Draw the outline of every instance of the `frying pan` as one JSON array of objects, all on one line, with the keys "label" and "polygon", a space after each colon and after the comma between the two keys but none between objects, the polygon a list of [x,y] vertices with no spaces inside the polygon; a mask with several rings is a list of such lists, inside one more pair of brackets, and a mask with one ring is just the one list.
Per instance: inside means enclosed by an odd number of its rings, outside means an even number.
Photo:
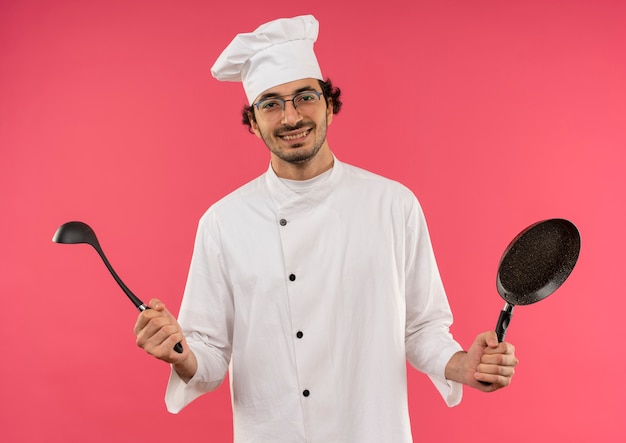
[{"label": "frying pan", "polygon": [[573,223],[565,219],[556,218],[538,222],[526,228],[514,238],[505,250],[499,263],[496,282],[498,292],[505,301],[504,307],[500,314],[496,327],[496,331],[499,342],[503,341],[513,313],[514,306],[533,304],[546,298],[562,285],[572,271],[579,256],[581,241],[579,231]]}]

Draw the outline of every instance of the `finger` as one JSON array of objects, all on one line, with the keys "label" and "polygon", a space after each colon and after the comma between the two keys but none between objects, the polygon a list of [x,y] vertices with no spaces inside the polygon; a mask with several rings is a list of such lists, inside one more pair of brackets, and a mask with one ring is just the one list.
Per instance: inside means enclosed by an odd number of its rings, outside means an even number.
[{"label": "finger", "polygon": [[151,299],[149,305],[151,309],[151,310],[159,312],[163,314],[167,317],[171,319],[172,322],[176,323],[176,317],[169,311],[164,303],[158,299]]},{"label": "finger", "polygon": [[164,342],[168,340],[172,335],[178,335],[179,331],[176,325],[169,323],[163,323],[157,326],[155,323],[155,327],[158,326],[149,337],[146,342],[146,346],[145,349],[148,350],[149,348],[153,349],[162,346]]},{"label": "finger", "polygon": [[[170,363],[173,363],[180,360],[185,358],[187,351],[188,347],[185,340],[184,336],[180,330],[170,335],[163,341],[162,345],[164,352],[168,352],[168,355]],[[183,352],[179,352],[175,350],[175,346],[180,342]]]},{"label": "finger", "polygon": [[[139,317],[134,330],[136,337],[136,344],[140,347],[144,349],[154,343],[153,337],[158,334],[161,329],[170,325],[175,325],[175,321],[172,319],[165,313],[150,309],[143,312]],[[156,341],[157,345],[159,342],[158,337]],[[174,329],[178,329],[176,325]]]},{"label": "finger", "polygon": [[493,347],[486,348],[484,353],[487,354],[508,354],[513,355],[515,352],[515,347],[511,344],[507,342],[502,342],[497,344],[497,346]]},{"label": "finger", "polygon": [[508,385],[515,373],[515,364],[488,364],[482,363],[477,366],[475,376],[477,379],[491,383],[496,383],[502,386]]},{"label": "finger", "polygon": [[147,315],[143,315],[148,311],[142,311],[138,316],[133,330],[135,335],[137,335],[145,328],[147,324],[150,320],[150,317]]},{"label": "finger", "polygon": [[487,392],[492,392],[499,389],[507,386],[511,383],[512,379],[512,373],[510,376],[487,373],[477,373],[475,377],[477,381],[482,383],[477,383],[477,388],[482,391]]},{"label": "finger", "polygon": [[495,331],[487,331],[479,334],[476,338],[473,344],[484,349],[489,349],[498,347],[498,340]]},{"label": "finger", "polygon": [[[150,309],[142,312],[142,320],[137,324],[142,327],[135,331],[136,335],[136,344],[150,354],[162,359],[171,360],[166,358],[177,343],[183,341],[183,336],[182,331],[175,318],[165,309],[161,311],[154,309]],[[166,341],[173,341],[173,344],[167,346]],[[175,352],[179,355],[181,353]]]},{"label": "finger", "polygon": [[136,336],[146,325],[154,315],[155,311],[158,312],[163,310],[164,306],[159,299],[154,298],[149,301],[148,306],[151,309],[144,310],[140,313],[137,319],[136,323],[134,327],[134,332]]},{"label": "finger", "polygon": [[515,373],[515,364],[492,364],[482,363],[477,366],[476,371],[483,374],[488,374],[505,376],[510,377]]},{"label": "finger", "polygon": [[152,298],[149,302],[148,305],[150,308],[158,311],[162,311],[165,309],[165,305],[160,300],[156,298]]},{"label": "finger", "polygon": [[[170,363],[174,363],[186,357],[181,353],[174,351],[174,346],[180,342],[184,342],[183,334],[180,331],[175,325],[166,325],[154,334],[144,346],[144,350],[148,353],[158,358],[166,361]],[[187,349],[186,342],[182,349]]]},{"label": "finger", "polygon": [[157,311],[150,312],[146,312],[142,315],[144,324],[142,328],[136,332],[137,337],[142,336],[148,339],[157,333],[162,328],[169,325],[174,324],[174,321],[165,314]]},{"label": "finger", "polygon": [[161,349],[163,342],[167,340],[169,336],[176,333],[177,331],[175,327],[171,325],[164,325],[164,326],[149,333],[145,328],[137,337],[136,344],[148,353],[159,358],[161,358],[169,353],[165,352]]},{"label": "finger", "polygon": [[138,316],[134,328],[134,332],[136,336],[139,332],[146,328],[152,319],[159,317],[165,317],[164,313],[160,310],[156,309],[148,309],[141,312]]},{"label": "finger", "polygon": [[481,365],[495,366],[510,367],[515,367],[519,362],[517,358],[513,355],[497,354],[499,355],[487,356],[483,356],[477,368]]},{"label": "finger", "polygon": [[494,349],[489,348],[481,355],[480,362],[482,363],[499,365],[514,366],[518,364],[518,360],[515,354],[515,349],[513,345],[506,343],[501,343],[498,347]]},{"label": "finger", "polygon": [[488,349],[494,349],[498,347],[499,343],[497,335],[495,331],[488,331],[484,333],[485,337],[485,341],[487,345]]}]

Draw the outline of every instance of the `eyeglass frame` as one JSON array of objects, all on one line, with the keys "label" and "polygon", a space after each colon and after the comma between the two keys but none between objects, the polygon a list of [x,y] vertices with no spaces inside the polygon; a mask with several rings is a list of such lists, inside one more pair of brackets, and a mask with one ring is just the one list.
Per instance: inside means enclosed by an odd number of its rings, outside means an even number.
[{"label": "eyeglass frame", "polygon": [[295,99],[300,96],[308,94],[315,94],[320,102],[321,98],[325,93],[319,91],[313,90],[305,90],[292,95],[294,96],[290,99],[283,99],[287,96],[270,96],[262,99],[252,104],[257,110],[262,111],[259,106],[262,102],[270,100],[278,100],[282,104],[281,113],[285,111],[287,102],[291,102],[295,109],[297,110],[298,108],[295,102]]}]

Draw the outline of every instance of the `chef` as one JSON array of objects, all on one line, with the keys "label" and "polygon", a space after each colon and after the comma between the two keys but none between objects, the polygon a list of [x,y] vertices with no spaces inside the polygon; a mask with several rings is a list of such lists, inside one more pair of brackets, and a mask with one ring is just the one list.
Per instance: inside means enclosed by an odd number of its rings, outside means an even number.
[{"label": "chef", "polygon": [[[330,149],[326,133],[341,105],[340,90],[323,77],[314,50],[320,24],[312,15],[270,21],[252,32],[237,35],[216,61],[211,72],[220,81],[241,81],[249,103],[243,111],[251,130],[269,149],[270,163],[266,172],[212,205],[199,221],[192,260],[178,320],[156,298],[138,318],[135,330],[139,347],[172,366],[166,394],[167,409],[176,414],[198,397],[217,388],[230,372],[235,442],[400,443],[412,441],[407,398],[406,361],[430,378],[448,406],[460,403],[464,384],[488,393],[509,385],[517,362],[512,344],[498,342],[494,331],[480,333],[466,353],[450,334],[452,316],[434,256],[424,215],[416,196],[404,185],[342,162]],[[177,341],[183,345],[182,354],[172,350]],[[241,148],[228,146],[235,155]]]}]

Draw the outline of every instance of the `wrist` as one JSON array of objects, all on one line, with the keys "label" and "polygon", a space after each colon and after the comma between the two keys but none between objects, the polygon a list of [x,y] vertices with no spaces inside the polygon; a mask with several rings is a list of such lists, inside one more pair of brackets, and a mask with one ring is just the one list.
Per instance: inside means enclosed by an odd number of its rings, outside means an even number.
[{"label": "wrist", "polygon": [[196,374],[198,365],[195,355],[192,351],[188,349],[188,355],[184,358],[178,362],[172,363],[172,367],[181,379],[187,384],[193,377]]},{"label": "wrist", "polygon": [[445,378],[448,380],[457,382],[467,384],[466,377],[467,373],[465,361],[466,360],[467,352],[463,351],[459,351],[452,355],[452,356],[446,365],[445,370]]}]

